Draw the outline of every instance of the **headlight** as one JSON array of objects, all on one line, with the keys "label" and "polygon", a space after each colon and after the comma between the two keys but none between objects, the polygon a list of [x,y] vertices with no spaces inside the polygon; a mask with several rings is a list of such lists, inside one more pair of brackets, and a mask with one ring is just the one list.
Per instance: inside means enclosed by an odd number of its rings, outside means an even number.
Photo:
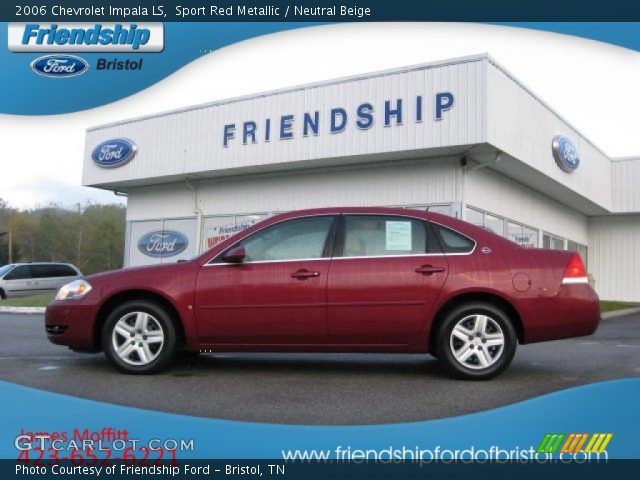
[{"label": "headlight", "polygon": [[58,291],[55,297],[55,300],[67,300],[80,299],[84,297],[85,295],[91,291],[92,287],[87,281],[82,279],[80,280],[76,280],[61,287]]}]

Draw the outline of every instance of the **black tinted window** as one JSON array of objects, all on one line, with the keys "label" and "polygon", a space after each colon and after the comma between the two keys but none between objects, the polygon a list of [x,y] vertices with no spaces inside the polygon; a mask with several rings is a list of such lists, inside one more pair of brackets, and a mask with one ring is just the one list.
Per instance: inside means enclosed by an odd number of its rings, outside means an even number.
[{"label": "black tinted window", "polygon": [[59,264],[35,264],[30,266],[32,278],[50,278],[63,277],[76,276],[77,274],[75,270],[71,267],[67,265]]},{"label": "black tinted window", "polygon": [[430,241],[425,223],[420,220],[406,217],[383,215],[345,215],[344,220],[344,236],[342,251],[342,257],[390,256],[395,255],[412,255],[438,252],[439,250],[434,242]]},{"label": "black tinted window", "polygon": [[51,268],[52,277],[59,277],[78,276],[77,272],[71,267],[67,265],[52,265]]},{"label": "black tinted window", "polygon": [[31,265],[30,268],[31,274],[31,278],[45,278],[52,277],[53,270],[53,266],[45,265]]},{"label": "black tinted window", "polygon": [[30,278],[30,270],[28,265],[22,265],[24,266],[19,266],[15,268],[4,277],[5,280],[19,280],[26,279]]},{"label": "black tinted window", "polygon": [[439,239],[445,253],[467,253],[472,251],[475,245],[475,242],[469,238],[457,232],[437,224],[431,223]]}]

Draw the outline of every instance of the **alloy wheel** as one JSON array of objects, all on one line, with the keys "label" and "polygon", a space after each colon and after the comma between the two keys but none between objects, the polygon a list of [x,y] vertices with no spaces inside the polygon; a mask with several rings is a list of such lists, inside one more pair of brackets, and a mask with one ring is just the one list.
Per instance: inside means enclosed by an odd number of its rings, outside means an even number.
[{"label": "alloy wheel", "polygon": [[164,345],[165,337],[163,329],[159,321],[152,315],[146,312],[138,311],[134,311],[126,314],[117,321],[112,331],[112,339],[113,349],[116,355],[123,361],[130,365],[141,366],[147,365],[154,361],[160,354]]},{"label": "alloy wheel", "polygon": [[477,370],[489,368],[499,360],[504,350],[505,342],[504,333],[498,322],[489,316],[481,314],[472,314],[459,320],[451,331],[449,342],[452,354],[458,363],[470,369]]}]

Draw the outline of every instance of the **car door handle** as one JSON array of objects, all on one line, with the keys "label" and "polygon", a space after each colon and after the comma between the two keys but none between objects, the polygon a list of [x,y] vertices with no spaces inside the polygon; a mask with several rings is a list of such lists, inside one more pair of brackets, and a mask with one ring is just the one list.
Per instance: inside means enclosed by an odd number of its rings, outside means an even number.
[{"label": "car door handle", "polygon": [[320,272],[316,271],[310,271],[305,269],[301,269],[291,274],[291,277],[301,280],[306,280],[307,278],[316,277],[320,276]]},{"label": "car door handle", "polygon": [[420,273],[424,275],[431,275],[435,273],[445,272],[445,267],[440,267],[429,265],[423,265],[423,266],[416,268],[415,271],[416,273]]}]

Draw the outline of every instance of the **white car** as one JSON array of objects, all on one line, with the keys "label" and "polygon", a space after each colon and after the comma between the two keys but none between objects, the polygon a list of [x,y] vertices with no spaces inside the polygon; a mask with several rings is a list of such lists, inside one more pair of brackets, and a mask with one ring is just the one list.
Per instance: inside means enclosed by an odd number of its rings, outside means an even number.
[{"label": "white car", "polygon": [[50,263],[41,262],[37,263],[19,263],[11,264],[0,267],[0,299],[31,295],[40,293],[53,292],[68,283],[83,276],[79,269],[70,264],[60,263]]}]

